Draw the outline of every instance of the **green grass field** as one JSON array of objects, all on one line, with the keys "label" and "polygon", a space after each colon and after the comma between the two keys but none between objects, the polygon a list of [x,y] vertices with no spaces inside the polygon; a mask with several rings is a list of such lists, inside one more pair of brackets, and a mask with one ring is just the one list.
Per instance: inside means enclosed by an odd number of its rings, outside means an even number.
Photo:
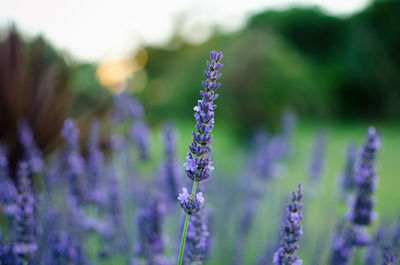
[{"label": "green grass field", "polygon": [[[244,264],[255,264],[260,255],[266,252],[267,246],[279,236],[279,226],[285,203],[288,199],[290,193],[300,181],[304,184],[304,204],[303,235],[298,253],[303,260],[303,264],[327,264],[330,252],[331,236],[339,219],[345,215],[347,210],[347,197],[338,192],[338,178],[344,166],[347,145],[351,140],[361,147],[370,124],[357,123],[319,124],[300,120],[294,136],[294,155],[285,165],[282,176],[266,183],[266,192],[261,201],[249,235],[245,239]],[[216,124],[213,151],[215,171],[208,183],[209,188],[207,192],[208,198],[206,204],[214,213],[213,235],[215,239],[212,257],[206,264],[213,265],[232,264],[233,248],[237,233],[237,218],[240,214],[236,195],[243,191],[235,183],[239,177],[243,178],[247,177],[243,169],[246,165],[248,150],[244,149],[245,144],[230,127]],[[394,223],[400,214],[400,194],[397,190],[400,185],[400,165],[398,157],[400,146],[400,125],[384,123],[375,125],[382,136],[382,147],[378,154],[377,164],[378,184],[376,209],[379,217],[369,230],[372,235],[378,224],[388,225]],[[327,141],[325,165],[321,181],[313,189],[308,180],[308,172],[315,136],[320,129],[325,129],[327,133]],[[168,235],[166,254],[171,257],[177,256],[177,242],[180,238],[179,234],[181,211],[179,209],[167,218],[164,230]],[[163,153],[163,145],[160,139],[160,130],[155,131],[159,131],[153,135],[152,158],[150,162],[142,165],[137,165],[137,170],[144,176],[158,178],[153,169],[158,165]],[[178,129],[180,137],[178,143],[179,159],[183,162],[191,139],[192,123],[178,123]],[[127,220],[131,226],[135,226],[133,206],[126,205],[131,213]],[[358,250],[353,264],[360,264],[362,252]],[[116,259],[111,264],[120,264]],[[135,233],[135,228],[131,229]]]},{"label": "green grass field", "polygon": [[[304,215],[304,232],[299,253],[305,264],[327,264],[332,233],[339,219],[345,215],[347,210],[347,197],[338,193],[338,177],[343,170],[347,144],[353,140],[360,148],[363,143],[369,124],[358,123],[326,124],[317,125],[309,122],[300,121],[295,136],[295,150],[294,155],[287,165],[286,170],[283,176],[268,183],[267,193],[260,207],[250,235],[246,240],[245,259],[245,264],[254,264],[260,253],[265,252],[268,243],[276,237],[284,202],[299,181],[304,184],[305,202]],[[400,165],[398,157],[400,148],[400,126],[395,124],[375,124],[382,137],[382,147],[378,154],[377,171],[379,179],[376,197],[376,207],[378,218],[369,232],[373,232],[379,223],[387,225],[396,221],[400,214],[400,194],[397,189],[400,185]],[[245,163],[240,147],[237,143],[237,139],[229,129],[216,127],[214,147],[216,166],[216,177],[232,177],[238,175],[239,170]],[[308,173],[314,138],[320,128],[326,129],[328,138],[326,153],[326,158],[323,176],[316,191],[312,191],[308,181]],[[217,227],[230,226],[222,235],[217,229],[214,255],[208,264],[229,264],[229,257],[232,253],[232,245],[235,238],[235,230],[234,223],[219,216]],[[354,264],[360,264],[359,257],[362,253],[358,253]],[[311,198],[306,194],[317,193]],[[232,204],[232,211],[236,210]],[[213,185],[211,180],[209,185]]]}]

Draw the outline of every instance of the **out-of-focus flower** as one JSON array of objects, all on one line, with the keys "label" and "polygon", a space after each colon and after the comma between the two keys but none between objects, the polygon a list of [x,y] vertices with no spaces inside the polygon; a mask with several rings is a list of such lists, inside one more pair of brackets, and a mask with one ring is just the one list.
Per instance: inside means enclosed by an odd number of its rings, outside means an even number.
[{"label": "out-of-focus flower", "polygon": [[273,265],[301,265],[303,261],[296,256],[296,252],[299,247],[298,242],[300,237],[303,233],[302,228],[299,224],[302,219],[302,214],[303,206],[300,202],[303,196],[301,183],[299,184],[297,189],[291,195],[291,203],[287,204],[286,209],[287,213],[284,221],[282,233],[281,238],[281,245],[277,252],[275,252],[273,259]]},{"label": "out-of-focus flower", "polygon": [[16,241],[13,250],[16,255],[20,257],[22,261],[27,262],[32,258],[37,249],[35,230],[34,203],[34,198],[32,194],[31,184],[29,180],[29,165],[25,162],[20,162],[18,166],[18,171],[17,173],[19,181],[19,193],[17,199],[17,203],[19,207],[19,211],[17,215],[16,222]]},{"label": "out-of-focus flower", "polygon": [[364,226],[368,225],[376,218],[376,214],[373,210],[374,203],[373,194],[376,188],[377,177],[374,169],[376,153],[380,146],[380,140],[375,128],[370,126],[366,139],[366,142],[361,153],[361,158],[357,165],[356,178],[356,183],[357,193],[356,198],[349,201],[351,211],[348,215],[349,220],[358,225]]},{"label": "out-of-focus flower", "polygon": [[347,191],[353,191],[355,188],[356,183],[355,182],[355,166],[357,151],[356,145],[354,143],[350,143],[347,148],[347,153],[345,166],[342,174],[340,180],[340,182],[342,190]]}]

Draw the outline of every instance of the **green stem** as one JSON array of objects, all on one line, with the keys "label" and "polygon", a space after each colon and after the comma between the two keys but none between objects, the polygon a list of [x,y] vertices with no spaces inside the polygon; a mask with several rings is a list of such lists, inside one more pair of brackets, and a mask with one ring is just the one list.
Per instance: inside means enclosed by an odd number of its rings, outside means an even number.
[{"label": "green stem", "polygon": [[[185,220],[182,236],[180,250],[179,254],[178,265],[182,265],[184,248],[187,234],[188,226],[189,226],[190,214],[187,214]],[[193,185],[192,190],[191,196],[195,196],[196,191],[197,187],[198,181],[194,181]]]}]

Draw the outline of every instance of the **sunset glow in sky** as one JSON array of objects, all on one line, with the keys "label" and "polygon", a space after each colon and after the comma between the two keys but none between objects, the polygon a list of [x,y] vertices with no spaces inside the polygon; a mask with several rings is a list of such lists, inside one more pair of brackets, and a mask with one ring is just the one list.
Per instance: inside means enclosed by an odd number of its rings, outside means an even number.
[{"label": "sunset glow in sky", "polygon": [[0,24],[2,28],[15,22],[19,29],[29,37],[41,33],[59,49],[66,51],[76,59],[94,61],[101,61],[124,57],[137,47],[146,44],[162,45],[170,38],[175,29],[179,28],[180,32],[193,42],[200,42],[206,39],[210,32],[210,28],[215,26],[224,31],[231,31],[243,26],[248,16],[252,14],[269,8],[282,9],[292,6],[319,6],[324,10],[332,14],[344,15],[361,10],[368,4],[369,0],[300,0],[296,1],[284,0],[249,0],[243,1],[221,0],[166,0],[115,0],[111,1],[95,0],[70,0],[66,1],[52,0],[13,0],[3,2],[0,11]]}]

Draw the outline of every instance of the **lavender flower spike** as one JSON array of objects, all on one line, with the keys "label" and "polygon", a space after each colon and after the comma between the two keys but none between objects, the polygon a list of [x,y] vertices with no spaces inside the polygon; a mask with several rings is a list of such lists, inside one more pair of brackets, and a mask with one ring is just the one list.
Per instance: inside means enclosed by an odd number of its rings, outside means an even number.
[{"label": "lavender flower spike", "polygon": [[200,92],[202,99],[198,101],[198,105],[194,107],[195,113],[194,115],[196,119],[196,132],[193,132],[193,140],[189,147],[190,153],[189,151],[186,160],[185,167],[187,176],[194,181],[200,181],[209,178],[211,173],[213,170],[212,162],[208,156],[212,149],[210,145],[212,141],[212,130],[214,126],[214,112],[216,105],[212,103],[219,96],[214,91],[221,86],[217,81],[222,75],[218,71],[222,69],[223,66],[220,62],[223,57],[222,52],[218,53],[212,50],[211,55],[211,63],[207,61],[208,70],[204,74],[207,80],[202,82],[203,89],[205,90]]},{"label": "lavender flower spike", "polygon": [[36,251],[37,249],[37,245],[35,241],[35,230],[34,207],[34,199],[32,195],[31,184],[28,178],[29,173],[28,170],[28,164],[25,162],[20,162],[18,166],[19,192],[17,199],[17,203],[19,207],[19,212],[17,216],[17,221],[16,234],[17,236],[13,251],[23,261],[28,262]]},{"label": "lavender flower spike", "polygon": [[162,205],[158,198],[154,198],[147,201],[146,205],[139,211],[137,219],[137,223],[139,232],[139,237],[140,245],[136,248],[139,255],[147,260],[148,264],[156,264],[155,260],[159,259],[163,252],[164,248],[164,244],[162,234],[162,226],[164,209]]},{"label": "lavender flower spike", "polygon": [[382,265],[393,265],[397,264],[396,261],[396,256],[394,251],[389,247],[384,247],[383,252],[383,261]]},{"label": "lavender flower spike", "polygon": [[21,121],[18,125],[19,135],[19,139],[23,148],[24,158],[27,162],[29,166],[32,173],[40,173],[44,167],[44,163],[42,151],[38,147],[35,141],[33,131],[29,126],[26,121]]},{"label": "lavender flower spike", "polygon": [[361,156],[356,172],[356,178],[357,194],[355,199],[350,205],[352,210],[348,217],[355,225],[366,226],[372,222],[376,215],[373,210],[374,202],[372,197],[376,187],[377,178],[374,167],[375,161],[376,153],[380,146],[380,140],[374,127],[370,127],[366,139],[366,143],[362,149]]},{"label": "lavender flower spike", "polygon": [[189,225],[187,237],[187,248],[184,257],[185,264],[203,264],[209,253],[208,254],[209,247],[208,247],[210,235],[208,231],[208,227],[206,218],[204,210],[194,214],[193,214]]},{"label": "lavender flower spike", "polygon": [[187,214],[192,214],[196,213],[200,210],[204,203],[204,198],[202,192],[198,192],[195,196],[190,195],[185,187],[184,189],[183,187],[183,192],[179,194],[178,199],[181,203],[181,207],[184,209]]},{"label": "lavender flower spike", "polygon": [[199,208],[203,205],[204,199],[201,193],[196,194],[196,190],[198,182],[203,180],[209,178],[213,169],[212,162],[209,155],[212,149],[210,145],[212,141],[212,132],[214,125],[214,111],[216,108],[214,101],[219,96],[215,92],[220,86],[218,79],[222,76],[219,72],[223,66],[221,62],[223,56],[222,52],[210,51],[211,62],[207,61],[208,70],[204,73],[206,80],[202,82],[204,90],[200,91],[201,99],[194,108],[196,121],[195,131],[193,133],[193,139],[189,147],[189,151],[184,166],[188,177],[194,181],[191,194],[190,196],[185,188],[182,194],[179,195],[179,199],[183,208],[187,213],[183,230],[179,256],[178,261],[178,265],[182,264],[187,231],[191,214],[197,212]]},{"label": "lavender flower spike", "polygon": [[177,133],[174,127],[170,122],[164,125],[163,135],[165,146],[165,159],[162,165],[161,171],[166,188],[166,192],[167,198],[175,203],[176,195],[179,189],[180,185],[180,180],[182,176],[180,167],[179,163],[176,158],[176,147]]},{"label": "lavender flower spike", "polygon": [[354,143],[350,143],[347,148],[347,154],[345,167],[343,173],[342,173],[340,182],[342,190],[347,191],[353,191],[355,187],[355,164],[357,152],[357,148],[355,144]]},{"label": "lavender flower spike", "polygon": [[299,224],[302,219],[302,212],[303,206],[300,202],[303,196],[301,183],[299,184],[296,191],[292,192],[291,197],[291,202],[286,206],[287,214],[285,219],[283,228],[282,233],[281,246],[278,250],[274,255],[273,260],[273,265],[301,265],[303,261],[296,256],[296,252],[299,247],[298,242],[302,233],[302,228]]}]

